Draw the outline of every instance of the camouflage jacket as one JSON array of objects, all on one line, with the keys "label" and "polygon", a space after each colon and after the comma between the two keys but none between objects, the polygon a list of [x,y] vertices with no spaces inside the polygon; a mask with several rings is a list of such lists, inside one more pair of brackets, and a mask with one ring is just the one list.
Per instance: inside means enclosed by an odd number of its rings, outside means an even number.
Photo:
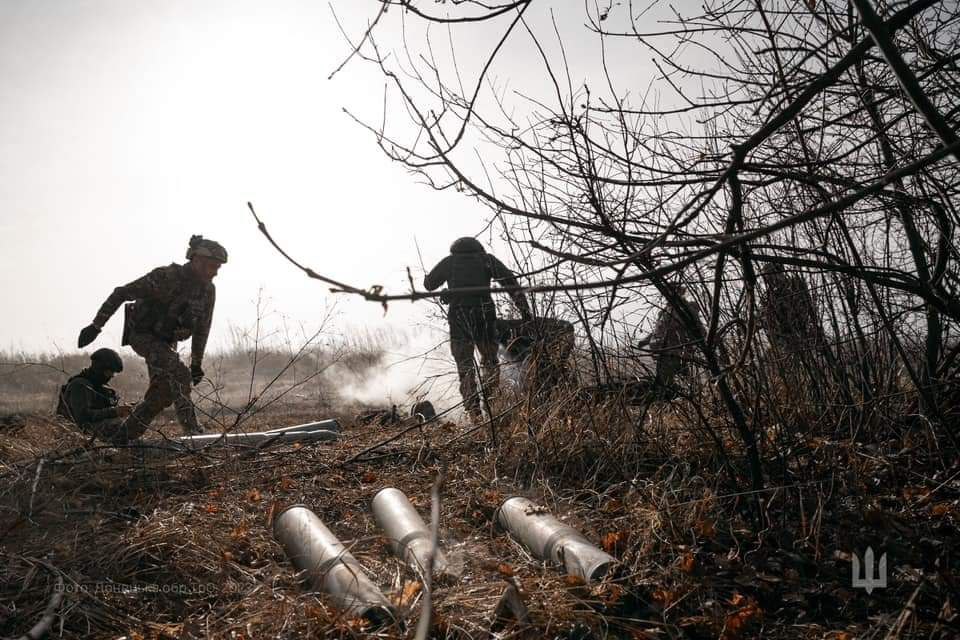
[{"label": "camouflage jacket", "polygon": [[[492,280],[509,287],[519,286],[515,274],[493,255],[479,252],[456,252],[444,258],[425,276],[424,287],[429,291],[435,290],[445,283],[452,289],[471,287],[489,288]],[[490,293],[476,293],[464,294],[447,294],[442,300],[448,301],[451,307],[468,306],[493,305]],[[524,315],[529,315],[529,304],[523,292],[512,290],[509,294],[514,303]]]},{"label": "camouflage jacket", "polygon": [[[665,353],[674,353],[686,359],[692,359],[697,352],[695,337],[688,329],[679,310],[668,304],[659,313],[656,324],[649,340],[650,349],[656,354]],[[681,294],[679,300],[685,309],[695,321],[702,334],[706,333],[700,318],[697,306]]]},{"label": "camouflage jacket", "polygon": [[90,424],[104,420],[118,417],[117,405],[118,401],[116,392],[111,388],[105,385],[96,385],[88,378],[86,370],[72,377],[61,389],[57,413],[62,416],[72,420],[78,424]]},{"label": "camouflage jacket", "polygon": [[817,311],[816,304],[805,279],[799,275],[777,275],[772,278],[768,276],[766,290],[761,302],[762,319],[770,339],[780,348],[788,352],[799,352],[825,344],[826,338]]},{"label": "camouflage jacket", "polygon": [[132,324],[127,330],[139,333],[150,333],[163,340],[172,343],[192,337],[191,362],[198,365],[202,362],[212,320],[216,292],[213,283],[198,280],[186,266],[174,263],[167,266],[157,268],[137,280],[116,288],[101,306],[92,324],[101,329],[123,302],[135,301],[129,319]]}]

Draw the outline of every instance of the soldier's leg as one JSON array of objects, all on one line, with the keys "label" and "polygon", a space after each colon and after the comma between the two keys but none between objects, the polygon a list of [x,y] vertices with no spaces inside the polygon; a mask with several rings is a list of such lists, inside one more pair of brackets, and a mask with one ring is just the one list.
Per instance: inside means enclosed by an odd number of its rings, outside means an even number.
[{"label": "soldier's leg", "polygon": [[143,398],[125,421],[124,428],[127,433],[143,433],[155,417],[174,401],[174,390],[172,384],[172,374],[177,364],[183,366],[172,346],[152,336],[135,335],[130,337],[130,346],[145,359],[148,368],[149,384]]},{"label": "soldier's leg", "polygon": [[172,387],[174,397],[173,401],[176,412],[177,419],[186,434],[196,433],[200,431],[195,409],[191,396],[191,377],[189,369],[178,358],[171,376],[173,382]]},{"label": "soldier's leg", "polygon": [[488,412],[491,418],[493,417],[493,400],[498,391],[500,374],[496,325],[497,321],[495,307],[491,305],[483,305],[478,311],[472,329],[476,345],[480,353],[483,379],[483,393]]},{"label": "soldier's leg", "polygon": [[466,411],[473,418],[480,417],[480,404],[477,392],[477,382],[473,352],[474,346],[472,341],[460,338],[456,339],[451,338],[450,344],[451,352],[455,361],[460,383],[459,387]]},{"label": "soldier's leg", "polygon": [[499,389],[500,377],[500,371],[498,353],[498,345],[495,341],[485,340],[477,344],[481,359],[481,366],[483,377],[483,383],[484,397],[488,405],[487,410],[492,414],[491,405]]}]

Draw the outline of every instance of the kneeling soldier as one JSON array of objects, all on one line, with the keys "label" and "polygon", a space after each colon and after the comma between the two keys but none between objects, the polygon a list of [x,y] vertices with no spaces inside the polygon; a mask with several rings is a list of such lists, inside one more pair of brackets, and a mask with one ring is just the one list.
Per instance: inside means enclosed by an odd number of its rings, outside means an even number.
[{"label": "kneeling soldier", "polygon": [[58,401],[57,414],[74,422],[88,435],[116,444],[122,444],[140,437],[143,432],[127,432],[123,426],[124,418],[129,415],[132,407],[125,405],[119,405],[117,393],[107,385],[112,377],[123,370],[123,364],[118,352],[103,347],[91,354],[91,365],[72,377],[61,387]]}]

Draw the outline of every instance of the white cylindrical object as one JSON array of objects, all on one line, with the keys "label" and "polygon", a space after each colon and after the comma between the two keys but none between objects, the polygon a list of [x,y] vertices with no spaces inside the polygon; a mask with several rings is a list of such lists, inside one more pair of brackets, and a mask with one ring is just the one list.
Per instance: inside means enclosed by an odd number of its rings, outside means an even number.
[{"label": "white cylindrical object", "polygon": [[[395,488],[385,488],[378,492],[372,500],[371,507],[376,522],[389,539],[393,553],[420,575],[425,575],[431,549],[431,534],[429,529],[403,492]],[[438,574],[448,574],[448,564],[445,554],[437,548],[433,563],[433,573]]]},{"label": "white cylindrical object", "polygon": [[617,562],[615,558],[595,546],[578,531],[560,521],[541,507],[524,497],[514,497],[505,501],[498,510],[497,521],[539,559],[564,567],[568,574],[578,576],[587,581],[596,581],[602,579]]},{"label": "white cylindrical object", "polygon": [[219,442],[223,444],[252,446],[261,444],[268,441],[284,443],[293,442],[330,441],[338,439],[340,435],[338,432],[326,430],[309,431],[259,432],[245,433],[241,432],[224,434],[220,433],[212,433],[187,436],[182,436],[176,439],[180,443],[186,444],[203,445]]},{"label": "white cylindrical object", "polygon": [[309,432],[321,430],[341,432],[341,427],[339,423],[336,419],[327,419],[303,424],[282,427],[268,430],[263,432],[272,434],[295,431],[300,432]]},{"label": "white cylindrical object", "polygon": [[306,578],[315,589],[329,594],[335,606],[350,616],[365,618],[375,626],[382,626],[396,619],[393,607],[375,584],[366,576],[361,565],[338,539],[308,507],[301,505],[292,505],[276,516],[273,527],[275,539],[282,545],[287,555],[298,569],[305,572]]}]

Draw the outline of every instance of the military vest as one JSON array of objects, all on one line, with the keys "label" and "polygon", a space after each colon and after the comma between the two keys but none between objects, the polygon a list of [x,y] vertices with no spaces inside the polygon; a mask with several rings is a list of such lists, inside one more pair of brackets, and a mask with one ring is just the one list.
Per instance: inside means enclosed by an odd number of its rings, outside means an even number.
[{"label": "military vest", "polygon": [[178,265],[177,274],[178,281],[168,294],[158,297],[139,299],[125,306],[125,324],[122,344],[127,345],[131,333],[149,333],[168,342],[177,342],[190,337],[209,303],[206,292],[206,284],[191,276],[184,267]]},{"label": "military vest", "polygon": [[71,408],[68,401],[68,387],[75,381],[79,381],[78,384],[83,384],[93,391],[93,399],[89,410],[100,410],[117,406],[119,401],[115,390],[104,385],[96,386],[82,374],[76,374],[68,379],[66,383],[60,387],[56,411],[56,415],[60,416],[72,421],[77,422],[74,416],[74,409],[79,410],[78,406]]},{"label": "military vest", "polygon": [[[488,253],[470,252],[468,253],[450,253],[451,263],[450,272],[447,282],[448,288],[453,289],[472,287],[489,288],[492,277],[492,269]],[[475,294],[449,294],[448,298],[451,306],[468,306],[493,305],[492,296],[488,293],[479,293]]]}]

